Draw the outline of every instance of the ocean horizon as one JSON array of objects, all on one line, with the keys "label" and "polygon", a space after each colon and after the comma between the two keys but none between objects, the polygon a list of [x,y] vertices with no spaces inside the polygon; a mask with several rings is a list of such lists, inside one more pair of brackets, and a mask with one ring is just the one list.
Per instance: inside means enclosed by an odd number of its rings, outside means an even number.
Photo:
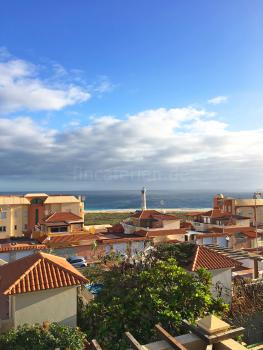
[{"label": "ocean horizon", "polygon": [[[67,194],[80,195],[86,199],[84,200],[85,206],[85,210],[91,211],[94,210],[110,210],[139,209],[141,206],[140,190],[109,190],[103,191],[99,191],[43,191],[44,193],[51,194]],[[213,204],[213,198],[217,191],[195,191],[197,190],[189,191],[167,190],[147,190],[147,208],[174,209],[174,208],[187,209],[211,208]],[[252,192],[224,192],[224,195],[237,198],[251,198],[253,194]],[[19,192],[0,192],[1,195],[10,194],[20,194],[30,193],[27,191]]]}]

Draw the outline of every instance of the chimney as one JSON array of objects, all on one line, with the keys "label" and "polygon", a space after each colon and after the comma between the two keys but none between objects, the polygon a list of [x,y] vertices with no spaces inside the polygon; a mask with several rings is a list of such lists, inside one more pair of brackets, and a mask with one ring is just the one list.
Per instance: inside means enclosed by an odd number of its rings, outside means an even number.
[{"label": "chimney", "polygon": [[146,210],[147,209],[146,200],[146,189],[144,186],[143,189],[141,191],[141,208],[142,210]]}]

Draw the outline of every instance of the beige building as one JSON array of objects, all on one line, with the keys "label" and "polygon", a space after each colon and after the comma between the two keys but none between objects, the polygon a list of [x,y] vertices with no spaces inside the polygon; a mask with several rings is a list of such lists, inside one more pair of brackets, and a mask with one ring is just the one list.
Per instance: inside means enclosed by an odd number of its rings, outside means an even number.
[{"label": "beige building", "polygon": [[241,228],[246,227],[250,227],[250,223],[251,219],[247,216],[243,216],[235,214],[228,212],[223,212],[221,208],[214,208],[214,209],[204,212],[189,213],[187,216],[187,220],[193,227],[195,231],[204,232],[210,231],[215,228],[235,228],[239,227]]},{"label": "beige building", "polygon": [[0,238],[7,238],[17,236],[22,236],[23,232],[27,230],[28,226],[28,208],[30,203],[25,197],[13,196],[0,196]]},{"label": "beige building", "polygon": [[128,218],[121,223],[124,229],[124,234],[130,234],[140,230],[149,231],[153,232],[163,230],[171,230],[180,229],[180,220],[176,216],[167,214],[161,213],[155,210],[146,209],[144,210],[137,211]]},{"label": "beige building", "polygon": [[78,287],[82,284],[87,283],[86,278],[63,258],[40,252],[0,266],[0,333],[12,328],[27,323],[29,324],[42,323],[46,321],[59,323],[75,327],[77,323],[77,303]]},{"label": "beige building", "polygon": [[23,196],[0,196],[0,239],[3,239],[13,237],[22,237],[24,234],[29,235],[40,225],[40,221],[54,213],[71,213],[83,219],[84,219],[84,204],[80,198],[72,195],[48,195],[44,193],[35,193],[31,194],[27,194]]},{"label": "beige building", "polygon": [[225,212],[231,213],[237,215],[249,217],[251,222],[254,226],[257,221],[257,225],[263,225],[263,199],[260,193],[255,193],[253,198],[243,199],[226,197],[222,194],[216,195],[214,198],[214,208],[218,208]]}]

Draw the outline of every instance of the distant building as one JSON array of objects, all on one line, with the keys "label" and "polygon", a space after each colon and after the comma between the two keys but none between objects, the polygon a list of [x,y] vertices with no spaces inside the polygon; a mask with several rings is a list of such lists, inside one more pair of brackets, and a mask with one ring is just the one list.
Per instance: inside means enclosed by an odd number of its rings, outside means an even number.
[{"label": "distant building", "polygon": [[71,213],[79,217],[84,221],[83,203],[80,198],[78,198],[72,195],[48,195],[44,193],[34,193],[32,194],[27,194],[23,196],[0,196],[0,239],[3,239],[13,237],[21,237],[24,235],[30,235],[35,231],[40,231],[40,223],[53,213]]},{"label": "distant building", "polygon": [[143,230],[147,231],[175,229],[180,229],[180,220],[176,216],[167,214],[161,213],[155,210],[147,210],[143,210],[137,211],[128,218],[121,223],[124,229],[124,233],[128,234],[136,231]]},{"label": "distant building", "polygon": [[232,295],[232,270],[235,268],[241,267],[242,263],[223,255],[213,250],[203,246],[194,244],[192,245],[185,245],[189,248],[185,252],[183,260],[178,259],[178,263],[187,270],[191,272],[197,272],[199,268],[204,268],[208,270],[211,274],[212,278],[212,282],[211,291],[214,296],[220,295],[226,303],[231,303]]},{"label": "distant building", "polygon": [[236,249],[254,248],[258,247],[263,246],[263,234],[262,230],[258,230],[258,235],[253,227],[237,227],[235,228],[217,228],[219,229],[214,228],[209,232],[205,232],[189,231],[187,235],[188,235],[190,241],[193,240],[199,244],[205,245],[212,244],[224,247]]},{"label": "distant building", "polygon": [[236,215],[239,215],[249,217],[252,224],[255,225],[257,221],[257,225],[263,225],[263,199],[260,193],[254,193],[253,198],[245,199],[234,198],[230,197],[225,197],[223,194],[215,195],[213,205],[215,209],[217,208],[222,211]]},{"label": "distant building", "polygon": [[188,213],[187,220],[192,226],[192,230],[189,230],[187,234],[189,241],[193,240],[199,244],[216,244],[223,247],[227,247],[236,249],[245,248],[251,248],[263,245],[263,230],[256,228],[251,226],[251,219],[248,217],[223,211],[224,207],[218,208],[217,207],[207,212],[202,212]]},{"label": "distant building", "polygon": [[250,227],[250,218],[248,217],[226,212],[218,208],[216,208],[206,212],[194,213],[193,214],[189,213],[187,217],[189,222],[190,222],[196,231],[200,231],[202,232],[209,231],[214,228],[218,228],[227,227],[227,228],[234,227]]},{"label": "distant building", "polygon": [[54,233],[72,233],[82,231],[84,222],[83,218],[71,212],[55,212],[51,214],[40,220],[40,231],[43,233],[48,235]]},{"label": "distant building", "polygon": [[48,254],[42,253],[37,253],[1,266],[0,267],[0,333],[12,328],[27,323],[29,324],[42,323],[46,321],[59,323],[75,327],[77,323],[77,303],[78,287],[83,284],[87,283],[86,278],[63,258]]},{"label": "distant building", "polygon": [[29,255],[37,253],[40,251],[46,250],[49,248],[44,244],[38,244],[37,242],[31,241],[33,242],[25,241],[16,241],[12,240],[11,242],[1,243],[0,246],[0,259],[5,260],[3,261],[9,262],[20,259]]}]

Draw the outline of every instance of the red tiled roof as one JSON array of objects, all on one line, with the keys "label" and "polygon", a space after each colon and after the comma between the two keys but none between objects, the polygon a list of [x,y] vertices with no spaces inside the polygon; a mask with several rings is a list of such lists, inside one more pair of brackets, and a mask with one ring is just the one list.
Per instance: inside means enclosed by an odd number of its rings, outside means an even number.
[{"label": "red tiled roof", "polygon": [[0,294],[11,295],[44,290],[64,287],[75,286],[88,282],[86,278],[76,269],[63,258],[49,254],[40,252],[0,266]]},{"label": "red tiled roof", "polygon": [[213,209],[209,211],[202,213],[201,216],[207,216],[211,218],[227,217],[231,216],[231,214],[227,212],[223,212],[219,209],[215,208],[217,209]]},{"label": "red tiled roof", "polygon": [[185,228],[193,230],[194,228],[194,227],[191,223],[183,221],[182,223],[181,221],[180,228]]},{"label": "red tiled roof", "polygon": [[120,223],[118,224],[117,224],[113,226],[108,228],[107,231],[111,233],[124,233],[124,229],[122,225]]},{"label": "red tiled roof", "polygon": [[49,245],[49,246],[59,244],[64,244],[62,245],[69,244],[78,244],[82,241],[92,241],[97,238],[97,235],[95,234],[83,233],[79,234],[57,234],[59,235],[46,236],[42,237],[41,241]]},{"label": "red tiled roof", "polygon": [[38,250],[45,249],[48,247],[44,244],[37,244],[19,243],[6,243],[4,244],[0,244],[0,252],[16,251],[21,250]]},{"label": "red tiled roof", "polygon": [[211,232],[205,233],[200,232],[200,233],[196,231],[196,233],[195,231],[196,237],[197,239],[204,238],[222,237],[226,237],[229,235],[226,233],[215,233]]},{"label": "red tiled roof", "polygon": [[[241,233],[245,235],[250,238],[256,238],[256,232],[254,228],[252,227],[235,227],[227,228],[215,227],[211,229],[211,234],[212,232],[219,233],[224,233],[224,234],[229,236],[233,235],[237,233]],[[263,235],[263,233],[259,231],[258,232],[258,236],[259,236]]]},{"label": "red tiled roof", "polygon": [[249,219],[251,218],[247,217],[230,213],[228,212],[224,212],[220,209],[216,208],[209,211],[205,212],[199,214],[199,216],[207,216],[211,218],[218,219],[225,219],[227,218],[232,219],[230,218],[237,219]]},{"label": "red tiled roof", "polygon": [[185,228],[182,228],[178,229],[163,229],[157,230],[157,229],[145,231],[143,230],[136,231],[135,233],[140,235],[145,234],[146,237],[155,237],[159,236],[176,235],[180,235],[185,234],[187,230]]},{"label": "red tiled roof", "polygon": [[126,243],[132,241],[147,241],[151,240],[147,238],[142,236],[125,234],[123,236],[117,237],[113,238],[115,237],[109,238],[111,237],[107,237],[107,233],[104,237],[100,237],[99,241],[104,244],[122,243]]},{"label": "red tiled roof", "polygon": [[188,268],[191,271],[196,271],[200,268],[206,268],[207,270],[211,270],[229,268],[233,268],[239,266],[243,265],[242,264],[230,258],[223,255],[203,246],[196,245],[192,262]]},{"label": "red tiled roof", "polygon": [[159,212],[155,210],[140,210],[142,211],[138,211],[131,215],[131,217],[133,217],[137,218],[141,220],[153,219],[165,220],[179,220],[176,216]]},{"label": "red tiled roof", "polygon": [[66,223],[71,222],[83,222],[83,218],[73,213],[69,212],[54,212],[41,221],[42,224],[47,223],[66,222]]}]

